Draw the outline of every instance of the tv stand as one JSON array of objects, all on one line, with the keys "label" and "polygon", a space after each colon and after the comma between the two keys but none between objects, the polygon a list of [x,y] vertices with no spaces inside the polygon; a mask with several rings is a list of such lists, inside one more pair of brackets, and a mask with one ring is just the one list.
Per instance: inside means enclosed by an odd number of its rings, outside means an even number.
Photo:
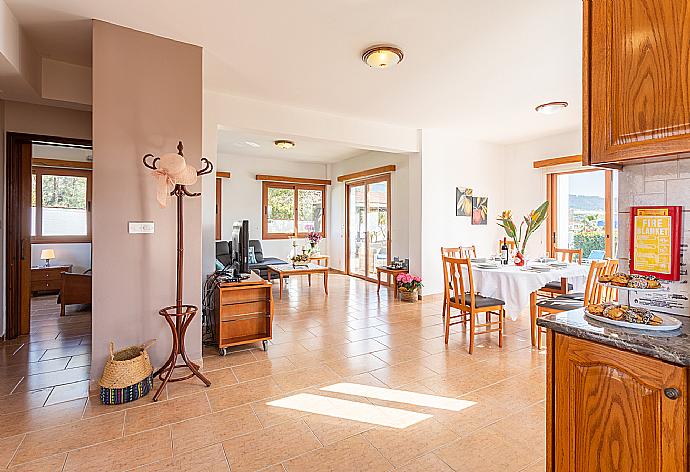
[{"label": "tv stand", "polygon": [[258,342],[262,342],[263,348],[267,350],[268,340],[272,339],[273,303],[272,284],[254,273],[250,273],[247,278],[237,282],[226,282],[219,284],[214,293],[214,335],[221,355],[225,355],[228,347]]}]

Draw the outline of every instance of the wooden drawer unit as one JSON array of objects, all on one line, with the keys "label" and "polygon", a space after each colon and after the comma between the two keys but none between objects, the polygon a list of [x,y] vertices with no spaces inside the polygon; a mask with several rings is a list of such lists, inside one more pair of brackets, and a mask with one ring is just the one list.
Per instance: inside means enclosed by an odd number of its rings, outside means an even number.
[{"label": "wooden drawer unit", "polygon": [[59,292],[61,288],[61,273],[66,272],[71,272],[73,266],[69,265],[64,265],[60,266],[38,267],[31,267],[31,293],[46,292]]},{"label": "wooden drawer unit", "polygon": [[272,337],[273,304],[272,291],[272,284],[253,273],[249,280],[238,283],[221,284],[216,290],[214,296],[214,335],[222,356],[225,354],[227,347],[249,343],[262,342],[265,350],[268,342]]}]

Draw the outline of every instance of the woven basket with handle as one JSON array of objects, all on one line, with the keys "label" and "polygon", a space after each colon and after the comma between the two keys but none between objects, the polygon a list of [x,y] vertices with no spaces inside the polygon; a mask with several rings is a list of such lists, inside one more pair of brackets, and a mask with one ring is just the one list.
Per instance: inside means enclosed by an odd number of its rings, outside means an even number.
[{"label": "woven basket with handle", "polygon": [[103,373],[99,381],[101,402],[105,404],[119,404],[135,400],[149,393],[153,383],[153,370],[147,350],[155,341],[150,341],[142,345],[132,346],[115,351],[113,342],[109,344],[110,358],[106,362]]}]

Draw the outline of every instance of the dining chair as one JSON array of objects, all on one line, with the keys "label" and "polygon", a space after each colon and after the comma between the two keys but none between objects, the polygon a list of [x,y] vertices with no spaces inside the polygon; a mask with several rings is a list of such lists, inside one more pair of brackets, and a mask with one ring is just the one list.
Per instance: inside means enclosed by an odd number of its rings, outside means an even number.
[{"label": "dining chair", "polygon": [[[456,258],[443,255],[444,274],[445,326],[445,343],[448,344],[451,325],[460,324],[466,325],[469,320],[470,327],[470,337],[469,354],[473,353],[475,342],[475,335],[497,332],[499,337],[498,345],[502,348],[503,340],[504,301],[496,298],[486,297],[476,294],[474,285],[470,258]],[[476,316],[480,313],[485,313],[487,318],[484,323],[479,324]],[[451,316],[452,307],[460,311],[459,315]],[[491,321],[491,315],[498,315],[498,321]],[[477,333],[476,328],[484,328]],[[453,319],[459,320],[453,323]]]},{"label": "dining chair", "polygon": [[462,246],[460,247],[461,251],[461,257],[464,258],[477,258],[476,246],[474,245],[470,245],[472,246]]},{"label": "dining chair", "polygon": [[[548,283],[538,291],[549,294],[549,296],[562,295],[568,294],[573,289],[573,285],[568,282],[566,278],[562,278],[559,280],[553,281]],[[576,249],[554,248],[553,253],[553,257],[562,262],[572,263],[576,256],[577,258],[577,263],[582,264],[583,257],[582,256],[582,249]]]},{"label": "dining chair", "polygon": [[[542,300],[537,303],[536,318],[544,316],[585,307],[591,304],[609,301],[608,294],[602,289],[604,288],[599,282],[599,277],[603,274],[607,267],[607,261],[592,261],[589,270],[585,287],[585,291],[582,298],[575,298],[576,294],[560,296],[555,298]],[[546,329],[536,325],[536,319],[532,320],[537,335],[537,348],[541,351],[542,343],[542,334],[546,334]]]},{"label": "dining chair", "polygon": [[[463,258],[465,253],[463,247],[459,246],[457,247],[441,247],[441,252],[442,258],[446,256],[456,258]],[[443,302],[443,306],[442,317],[446,318],[445,317],[446,311],[446,299],[444,296]]]},{"label": "dining chair", "polygon": [[[598,261],[607,263],[601,275],[612,275],[616,273],[618,269],[619,263],[618,259],[607,259]],[[614,288],[601,286],[602,292],[603,290],[602,299],[609,301],[617,299],[617,289]],[[577,292],[573,293],[569,293],[559,298],[565,298],[576,299],[584,301],[585,296],[585,292]]]}]

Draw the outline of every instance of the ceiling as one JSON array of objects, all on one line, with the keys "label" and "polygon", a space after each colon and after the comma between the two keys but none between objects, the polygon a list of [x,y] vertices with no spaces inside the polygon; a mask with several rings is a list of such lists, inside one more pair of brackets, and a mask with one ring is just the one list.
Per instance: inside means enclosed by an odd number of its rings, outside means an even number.
[{"label": "ceiling", "polygon": [[[251,1],[206,0],[202,3],[185,0],[50,0],[5,0],[42,54],[82,64],[90,62],[90,40],[78,20],[96,18],[204,47],[205,88],[240,96],[373,121],[417,128],[456,128],[468,138],[497,142],[514,142],[579,128],[581,121],[581,2],[577,0],[426,0],[339,0],[277,0]],[[361,50],[374,43],[391,43],[403,49],[406,58],[399,66],[386,70],[371,70],[360,61]],[[569,101],[571,105],[560,114],[545,117],[534,112],[536,104],[559,100]]]},{"label": "ceiling", "polygon": [[[252,131],[221,129],[218,133],[218,153],[265,158],[272,158],[290,161],[306,162],[327,164],[337,162],[362,154],[365,150],[325,141],[301,137],[270,135]],[[287,139],[295,142],[295,147],[287,150],[276,147],[273,142],[279,139]]]}]

